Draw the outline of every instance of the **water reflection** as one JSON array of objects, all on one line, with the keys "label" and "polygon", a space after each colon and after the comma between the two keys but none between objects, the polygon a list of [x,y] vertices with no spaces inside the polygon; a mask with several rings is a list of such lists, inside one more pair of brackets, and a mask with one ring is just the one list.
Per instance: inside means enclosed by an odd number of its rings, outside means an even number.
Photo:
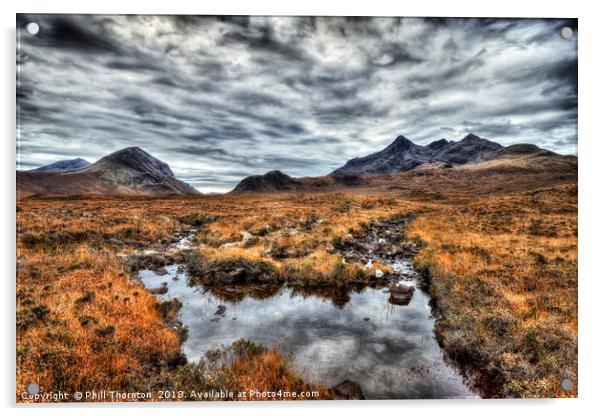
[{"label": "water reflection", "polygon": [[[167,284],[168,292],[159,298],[164,299],[178,298],[183,304],[179,317],[189,329],[189,337],[182,347],[189,360],[197,360],[210,350],[242,338],[276,347],[281,351],[290,353],[297,367],[303,370],[307,381],[333,385],[347,379],[359,382],[366,397],[376,399],[475,397],[456,370],[444,361],[442,352],[433,336],[433,322],[427,296],[420,290],[416,289],[407,307],[388,303],[389,293],[381,288],[367,288],[349,293],[343,303],[330,296],[313,296],[288,288],[271,287],[262,293],[249,296],[235,295],[245,291],[231,289],[207,290],[187,286],[185,274],[177,274],[177,265],[167,266],[168,274],[160,277],[150,270],[140,270],[140,277],[146,287],[152,288]],[[219,305],[226,305],[224,314],[216,314]]]}]

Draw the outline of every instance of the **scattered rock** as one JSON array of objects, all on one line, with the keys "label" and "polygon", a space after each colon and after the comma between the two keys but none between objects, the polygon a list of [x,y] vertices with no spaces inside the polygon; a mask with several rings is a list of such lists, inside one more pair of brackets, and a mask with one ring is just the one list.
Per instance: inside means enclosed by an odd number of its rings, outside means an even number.
[{"label": "scattered rock", "polygon": [[168,272],[165,267],[161,267],[157,269],[154,272],[156,275],[163,276],[167,274],[168,274]]},{"label": "scattered rock", "polygon": [[157,295],[159,295],[164,294],[168,292],[168,288],[166,286],[162,286],[157,288],[152,288],[148,290],[150,294]]},{"label": "scattered rock", "polygon": [[110,242],[114,244],[120,245],[124,245],[124,242],[122,240],[115,238],[110,238],[109,241]]},{"label": "scattered rock", "polygon": [[215,313],[215,315],[222,315],[224,314],[226,310],[226,306],[219,304]]},{"label": "scattered rock", "polygon": [[356,382],[350,380],[346,380],[341,383],[333,387],[333,390],[338,399],[353,400],[364,400],[366,399],[361,389],[360,385]]},{"label": "scattered rock", "polygon": [[378,269],[376,269],[375,272],[375,277],[380,279],[381,278],[384,276],[384,272],[382,270]]},{"label": "scattered rock", "polygon": [[368,321],[371,319],[368,317],[364,317],[363,319],[364,321]]},{"label": "scattered rock", "polygon": [[250,241],[254,236],[250,232],[246,231],[245,231],[241,233],[242,237],[243,244],[244,243]]},{"label": "scattered rock", "polygon": [[231,294],[236,292],[236,289],[232,287],[228,287],[224,289],[226,292]]}]

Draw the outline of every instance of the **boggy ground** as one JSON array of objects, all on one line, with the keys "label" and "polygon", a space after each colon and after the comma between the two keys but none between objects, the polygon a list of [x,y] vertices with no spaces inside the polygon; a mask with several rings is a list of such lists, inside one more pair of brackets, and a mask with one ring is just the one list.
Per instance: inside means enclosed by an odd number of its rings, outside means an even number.
[{"label": "boggy ground", "polygon": [[363,284],[377,284],[393,272],[377,261],[367,270],[360,255],[350,250],[374,222],[393,218],[413,218],[405,232],[412,248],[420,249],[415,262],[424,272],[440,317],[436,326],[438,338],[450,356],[482,375],[484,395],[495,397],[542,397],[576,395],[576,388],[568,393],[558,389],[561,378],[577,379],[577,197],[575,185],[552,185],[521,192],[515,191],[490,195],[463,193],[438,194],[436,198],[427,193],[366,195],[337,193],[322,194],[152,198],[29,198],[17,203],[17,395],[33,380],[45,390],[136,389],[142,386],[163,387],[193,380],[199,385],[234,389],[252,386],[318,389],[322,398],[335,396],[329,388],[307,385],[285,357],[261,347],[240,349],[218,364],[188,364],[181,358],[179,345],[186,332],[172,324],[177,305],[160,305],[133,277],[132,271],[142,267],[160,268],[176,259],[164,251],[185,232],[196,230],[195,247],[185,255],[189,270],[199,283],[232,297],[230,287],[244,297],[246,283],[260,284],[266,291],[285,282],[301,291],[318,287],[335,302],[347,288]]}]

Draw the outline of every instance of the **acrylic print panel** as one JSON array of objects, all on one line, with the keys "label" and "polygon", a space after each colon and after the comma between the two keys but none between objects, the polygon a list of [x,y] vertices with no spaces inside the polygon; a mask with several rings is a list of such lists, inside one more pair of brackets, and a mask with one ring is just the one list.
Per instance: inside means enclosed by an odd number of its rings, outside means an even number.
[{"label": "acrylic print panel", "polygon": [[565,19],[279,17],[243,16],[31,15],[17,15],[17,173],[16,398],[17,402],[240,400],[283,400],[573,397],[577,395],[577,20]]}]

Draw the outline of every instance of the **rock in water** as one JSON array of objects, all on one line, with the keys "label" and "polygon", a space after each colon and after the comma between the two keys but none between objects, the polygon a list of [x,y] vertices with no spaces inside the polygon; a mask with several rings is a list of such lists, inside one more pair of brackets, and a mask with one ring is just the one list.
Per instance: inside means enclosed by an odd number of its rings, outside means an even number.
[{"label": "rock in water", "polygon": [[160,295],[164,294],[168,292],[168,287],[164,286],[163,286],[156,288],[152,288],[148,290],[149,293],[155,295]]},{"label": "rock in water", "polygon": [[399,284],[391,284],[389,288],[390,296],[389,303],[396,305],[404,306],[409,305],[416,287],[397,283]]},{"label": "rock in water", "polygon": [[333,387],[333,390],[338,399],[351,400],[364,400],[366,399],[361,389],[360,385],[356,382],[350,380],[346,380],[341,383]]}]

